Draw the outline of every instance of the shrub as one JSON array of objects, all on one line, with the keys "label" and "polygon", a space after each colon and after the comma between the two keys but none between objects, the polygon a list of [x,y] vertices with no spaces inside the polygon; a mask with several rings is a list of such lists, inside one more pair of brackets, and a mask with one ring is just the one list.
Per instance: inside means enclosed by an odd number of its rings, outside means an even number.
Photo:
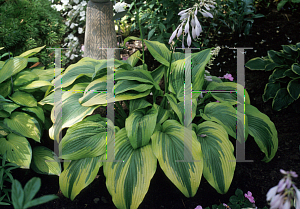
[{"label": "shrub", "polygon": [[51,7],[51,2],[48,0],[8,0],[1,4],[0,11],[0,20],[1,24],[0,31],[0,46],[3,46],[7,52],[12,52],[14,56],[22,53],[23,52],[41,45],[46,45],[47,47],[40,52],[37,56],[44,65],[46,66],[51,63],[54,59],[49,57],[46,48],[60,48],[60,44],[67,27],[63,22],[63,19],[57,11]]}]

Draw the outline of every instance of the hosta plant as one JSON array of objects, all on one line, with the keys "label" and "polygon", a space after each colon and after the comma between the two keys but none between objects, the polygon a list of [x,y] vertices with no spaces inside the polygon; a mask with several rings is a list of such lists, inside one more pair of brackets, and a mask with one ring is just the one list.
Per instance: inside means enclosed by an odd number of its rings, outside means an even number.
[{"label": "hosta plant", "polygon": [[[264,92],[262,96],[264,102],[267,102],[268,100],[273,98],[272,107],[274,110],[279,111],[287,107],[294,102],[299,99],[300,95],[300,42],[295,45],[282,45],[283,50],[279,51],[269,50],[268,52],[268,56],[261,58],[254,58],[248,61],[245,66],[251,70],[258,70],[273,71],[269,78],[269,82],[266,84]],[[299,111],[299,104],[295,103],[294,107],[296,111]]]},{"label": "hosta plant", "polygon": [[[115,125],[110,119],[102,118],[99,114],[91,115],[96,108],[107,106],[107,71],[108,60],[95,60],[87,57],[82,59],[77,63],[68,67],[65,72],[53,80],[52,84],[61,81],[61,85],[52,89],[49,93],[39,104],[44,105],[53,105],[51,119],[59,125],[50,127],[49,137],[59,142],[59,158],[64,159],[64,169],[59,178],[59,182],[62,193],[67,197],[73,200],[78,194],[94,180],[101,166],[106,177],[106,185],[114,203],[117,208],[138,208],[147,192],[152,178],[156,171],[158,164],[167,176],[186,197],[191,197],[195,195],[203,175],[216,191],[223,194],[227,192],[233,178],[236,163],[234,153],[234,147],[228,136],[236,139],[236,123],[237,119],[244,122],[244,117],[236,117],[236,110],[237,98],[244,98],[244,94],[212,92],[216,90],[230,90],[245,89],[238,84],[231,82],[223,82],[213,75],[211,81],[205,80],[205,67],[212,57],[212,48],[191,54],[191,79],[193,90],[192,103],[191,119],[184,118],[184,111],[185,53],[170,51],[165,45],[155,41],[143,40],[152,56],[162,64],[155,69],[148,69],[146,64],[135,66],[141,55],[138,51],[126,60],[109,60],[114,62],[114,96],[116,114]],[[245,140],[251,135],[265,155],[264,161],[269,162],[275,155],[278,145],[277,131],[274,125],[267,116],[252,106],[247,92],[245,92]],[[54,103],[55,91],[63,89],[61,102]],[[164,92],[158,85],[164,76],[165,88]],[[60,141],[59,136],[63,128],[68,128],[66,133]],[[184,150],[194,159],[185,161]],[[62,111],[63,117],[55,117],[55,111]],[[122,109],[123,100],[128,108],[128,114]],[[115,142],[113,152],[106,151]],[[128,37],[124,43],[131,39],[142,40],[135,37]],[[211,91],[203,95],[200,91],[204,89]],[[107,137],[112,136],[115,131],[115,139]],[[107,161],[113,157],[116,161]],[[243,131],[243,126],[237,128]]]},{"label": "hosta plant", "polygon": [[[26,68],[29,62],[38,62],[38,59],[32,56],[41,51],[45,46],[27,51],[16,57],[12,57],[4,61],[0,61],[0,154],[6,154],[8,161],[16,164],[22,168],[29,168],[30,166],[37,172],[42,173],[60,175],[60,165],[50,149],[42,146],[36,146],[41,140],[43,131],[47,126],[43,108],[37,102],[44,97],[45,92],[52,85],[49,81],[53,79],[53,69],[45,70],[42,68]],[[52,121],[48,121],[48,127]],[[7,56],[5,53],[1,58]],[[44,161],[49,159],[49,163]],[[33,150],[31,146],[35,146]]]}]

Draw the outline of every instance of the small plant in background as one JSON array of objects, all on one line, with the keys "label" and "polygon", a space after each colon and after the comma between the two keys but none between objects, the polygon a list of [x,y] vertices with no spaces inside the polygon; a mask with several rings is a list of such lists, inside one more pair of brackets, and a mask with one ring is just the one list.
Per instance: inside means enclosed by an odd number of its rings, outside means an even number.
[{"label": "small plant in background", "polygon": [[61,13],[61,16],[65,18],[66,21],[64,23],[67,28],[66,34],[69,34],[64,39],[64,43],[61,44],[61,48],[70,48],[67,50],[62,50],[62,55],[64,55],[62,62],[65,65],[69,65],[74,63],[78,61],[83,56],[83,52],[80,51],[80,45],[78,37],[82,34],[84,34],[85,26],[87,1],[83,0],[60,0],[62,1],[54,0],[49,0],[52,1],[52,7]]},{"label": "small plant in background", "polygon": [[284,178],[279,181],[278,185],[271,188],[268,192],[266,196],[267,196],[267,201],[270,201],[270,205],[271,209],[288,209],[292,207],[293,205],[296,209],[300,209],[300,192],[298,188],[297,188],[292,180],[292,177],[296,178],[299,176],[293,171],[285,171],[281,168],[280,171],[284,176]]},{"label": "small plant in background", "polygon": [[269,78],[269,83],[266,84],[264,92],[262,96],[264,102],[267,102],[268,100],[273,98],[272,107],[274,110],[279,111],[282,109],[287,107],[294,102],[296,102],[292,105],[296,112],[300,111],[298,104],[300,95],[300,42],[295,45],[282,45],[283,50],[278,52],[273,50],[268,50],[268,56],[261,58],[257,57],[250,60],[244,65],[251,70],[258,70],[273,71],[272,75]]},{"label": "small plant in background", "polygon": [[12,196],[11,196],[13,207],[14,205],[14,209],[26,209],[35,206],[40,205],[58,198],[58,196],[54,195],[47,195],[34,199],[33,199],[39,190],[41,186],[41,182],[40,178],[34,177],[32,179],[28,181],[23,190],[21,183],[17,180],[13,180],[12,185],[12,192],[11,190]]},{"label": "small plant in background", "polygon": [[[35,57],[30,57],[41,51],[45,46],[27,51],[16,57],[12,57],[4,61],[0,61],[0,137],[0,154],[6,154],[7,161],[14,163],[23,168],[28,168],[32,167],[36,172],[56,175],[60,175],[60,164],[54,156],[54,152],[43,146],[34,146],[41,142],[43,130],[48,130],[51,123],[50,119],[46,117],[44,110],[38,103],[53,85],[49,82],[53,79],[54,68],[45,70],[44,67],[36,67],[26,68],[29,62],[36,62],[39,60]],[[52,160],[52,162],[47,162],[44,160]],[[5,53],[1,58],[7,55]]]},{"label": "small plant in background", "polygon": [[296,3],[300,3],[300,0],[282,0],[278,3],[277,8],[278,11],[283,8],[286,3],[289,2]]},{"label": "small plant in background", "polygon": [[[66,31],[66,27],[63,23],[63,18],[55,10],[51,8],[51,3],[48,1],[32,0],[24,1],[18,0],[16,1],[6,1],[1,3],[0,12],[0,20],[1,24],[0,31],[0,46],[3,46],[7,52],[11,52],[14,56],[28,50],[39,46],[46,45],[46,48],[51,48],[60,47],[61,40]],[[46,66],[51,66],[51,58],[45,48],[38,55],[39,61]]]},{"label": "small plant in background", "polygon": [[[251,192],[249,191],[243,195],[243,191],[239,189],[238,188],[235,192],[235,195],[231,196],[229,200],[229,203],[225,204],[226,203],[222,203],[219,205],[212,205],[212,209],[234,209],[249,208],[253,208],[258,209],[255,203],[254,197],[253,197]],[[203,206],[199,205],[194,209],[203,209],[202,207]],[[205,209],[210,209],[210,207],[206,207]],[[267,207],[265,207],[261,209],[267,209]]]},{"label": "small plant in background", "polygon": [[[10,197],[11,190],[7,185],[7,183],[10,183],[10,185],[13,181],[14,180],[12,175],[11,174],[11,170],[12,170],[20,167],[13,163],[6,163],[6,154],[5,152],[2,156],[0,153],[1,164],[0,169],[0,205],[9,205],[12,203]],[[3,137],[2,133],[2,129],[0,129],[0,137]]]},{"label": "small plant in background", "polygon": [[256,10],[253,4],[253,0],[221,0],[223,1],[218,1],[218,7],[217,11],[219,11],[218,16],[221,22],[224,24],[234,32],[240,34],[244,33],[245,35],[249,34],[253,23],[255,18],[260,18],[265,16],[261,14],[255,14]]}]

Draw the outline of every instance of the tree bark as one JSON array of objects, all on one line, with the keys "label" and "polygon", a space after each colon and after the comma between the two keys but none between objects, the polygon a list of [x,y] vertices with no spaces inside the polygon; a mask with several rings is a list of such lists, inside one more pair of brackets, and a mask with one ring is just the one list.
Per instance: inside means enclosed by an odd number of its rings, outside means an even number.
[{"label": "tree bark", "polygon": [[[98,49],[100,48],[117,48],[117,40],[115,28],[113,18],[113,7],[112,2],[108,1],[109,2],[94,2],[90,0],[87,5],[86,18],[86,27],[84,45],[84,57],[89,57],[98,60],[107,59],[107,49]],[[115,59],[120,59],[120,49],[115,49]]]}]

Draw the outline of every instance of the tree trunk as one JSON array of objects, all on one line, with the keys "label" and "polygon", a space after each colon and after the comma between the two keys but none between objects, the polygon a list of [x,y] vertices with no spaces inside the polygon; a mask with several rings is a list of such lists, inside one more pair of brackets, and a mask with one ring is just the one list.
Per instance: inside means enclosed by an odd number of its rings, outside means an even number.
[{"label": "tree trunk", "polygon": [[[98,48],[117,48],[117,40],[115,28],[113,18],[113,7],[112,2],[104,0],[90,0],[88,3],[86,13],[86,27],[84,45],[84,57],[89,57],[98,60],[107,59],[107,50]],[[115,59],[120,59],[119,49],[115,49]]]}]

